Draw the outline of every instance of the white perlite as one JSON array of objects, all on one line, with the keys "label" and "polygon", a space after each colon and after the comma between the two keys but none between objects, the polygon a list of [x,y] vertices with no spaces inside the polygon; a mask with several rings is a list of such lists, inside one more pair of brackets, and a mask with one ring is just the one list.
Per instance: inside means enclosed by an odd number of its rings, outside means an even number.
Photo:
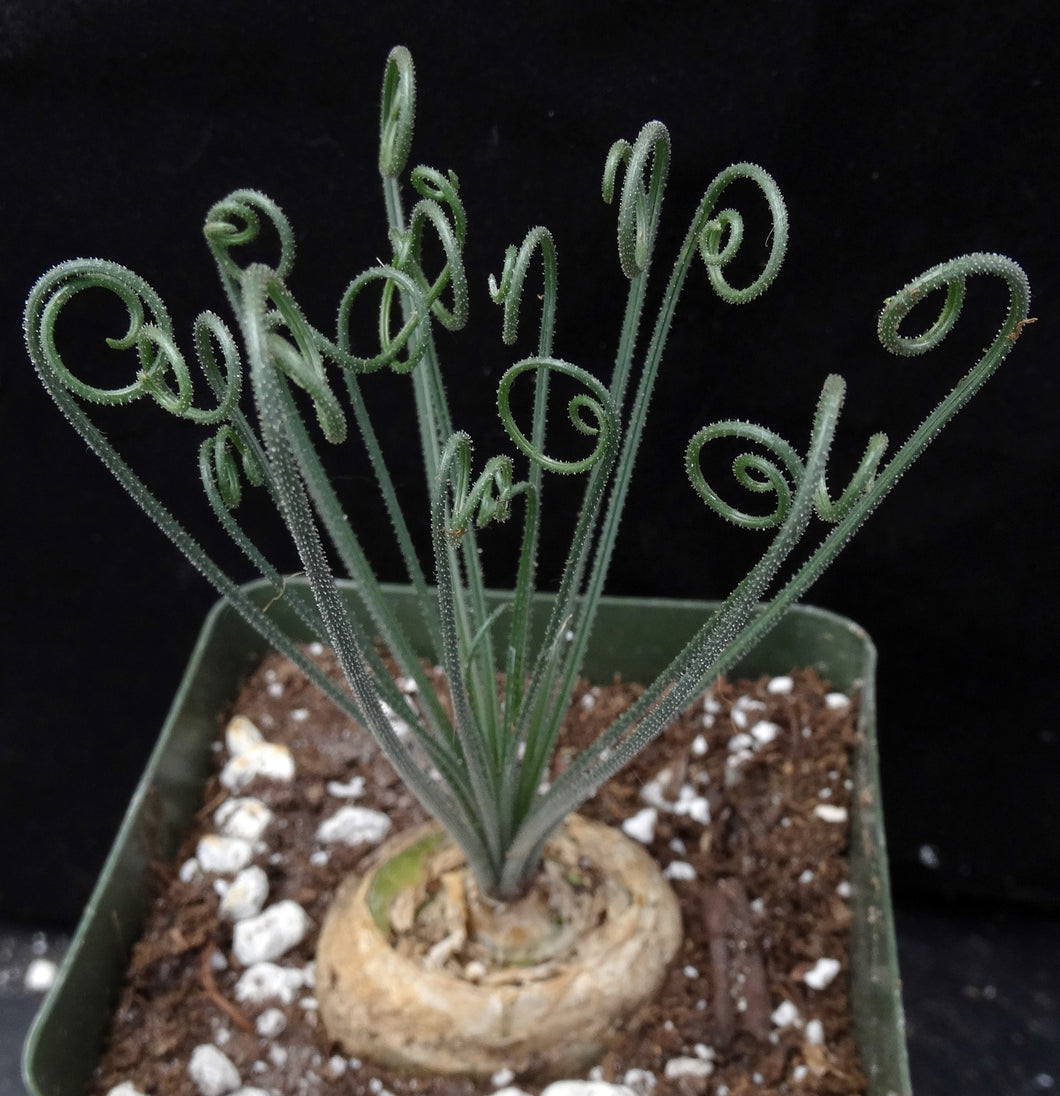
[{"label": "white perlite", "polygon": [[266,1010],[260,1014],[255,1023],[255,1028],[258,1034],[266,1038],[274,1038],[283,1032],[287,1025],[287,1018],[283,1011],[274,1007]]},{"label": "white perlite", "polygon": [[253,843],[259,842],[273,817],[271,810],[260,800],[252,797],[230,798],[216,810],[213,817],[219,832],[223,836],[237,838]]},{"label": "white perlite", "polygon": [[[734,705],[731,713],[733,724],[742,729],[730,736],[727,745],[728,754],[725,767],[725,787],[731,787],[740,779],[742,766],[752,759],[757,751],[774,741],[784,728],[768,720],[757,719],[752,723],[747,713],[761,710],[766,707],[762,702],[740,697]],[[784,688],[771,691],[784,692]],[[785,681],[779,678],[772,681]]]},{"label": "white perlite", "polygon": [[543,1091],[541,1096],[635,1096],[632,1090],[624,1085],[610,1083],[600,1080],[560,1080],[548,1085]]},{"label": "white perlite", "polygon": [[674,860],[664,869],[663,874],[666,879],[676,881],[691,881],[697,879],[697,874],[695,868],[689,863],[684,861]]},{"label": "white perlite", "polygon": [[627,836],[645,845],[650,844],[654,838],[655,827],[658,819],[658,813],[655,807],[649,807],[641,810],[622,823],[622,830]]},{"label": "white perlite", "polygon": [[664,1071],[665,1076],[669,1079],[674,1079],[682,1077],[695,1077],[704,1078],[710,1076],[715,1068],[712,1060],[695,1057],[677,1057],[667,1061]]},{"label": "white perlite", "polygon": [[301,906],[289,899],[278,902],[260,914],[237,923],[233,932],[233,952],[243,967],[249,967],[256,963],[277,959],[303,940],[309,928],[309,918]]},{"label": "white perlite", "polygon": [[263,908],[268,896],[269,886],[267,876],[263,869],[257,866],[251,866],[239,872],[221,901],[219,911],[222,918],[235,922],[239,922],[258,915]]},{"label": "white perlite", "polygon": [[230,754],[234,757],[242,755],[254,746],[264,742],[264,737],[261,732],[253,722],[245,716],[237,715],[230,720],[225,729],[225,744]]},{"label": "white perlite", "polygon": [[336,781],[329,781],[326,786],[328,794],[338,798],[348,798],[353,799],[360,798],[364,793],[366,784],[364,776],[354,776],[349,782],[343,783]]},{"label": "white perlite", "polygon": [[756,723],[750,728],[750,734],[756,745],[756,748],[768,744],[773,741],[782,730],[778,724],[768,721],[763,720]]},{"label": "white perlite", "polygon": [[807,1042],[812,1045],[823,1045],[824,1041],[824,1031],[822,1022],[818,1019],[812,1019],[806,1023],[805,1032]]},{"label": "white perlite", "polygon": [[308,984],[306,974],[302,969],[281,967],[271,962],[259,962],[249,967],[240,978],[235,987],[235,997],[239,1002],[258,1003],[274,999],[283,1004],[292,1004],[299,991]]},{"label": "white perlite", "polygon": [[631,1089],[639,1096],[649,1096],[655,1089],[657,1082],[655,1074],[648,1070],[635,1068],[626,1070],[621,1082]]},{"label": "white perlite", "polygon": [[107,1096],[146,1096],[142,1093],[130,1082],[126,1081],[119,1084],[113,1087],[108,1091]]},{"label": "white perlite", "polygon": [[677,801],[672,806],[672,812],[678,815],[687,815],[701,825],[709,825],[711,819],[709,803],[706,797],[697,795],[691,785],[685,784],[680,789]]},{"label": "white perlite", "polygon": [[766,710],[765,703],[748,696],[740,696],[734,703],[730,712],[730,717],[734,725],[740,730],[746,730],[750,724],[749,714]]},{"label": "white perlite", "polygon": [[220,778],[222,785],[233,791],[243,788],[258,776],[280,782],[289,782],[294,777],[294,761],[289,749],[282,745],[264,742],[252,746],[244,752],[231,758],[223,768]]},{"label": "white perlite", "polygon": [[771,1014],[771,1022],[780,1029],[798,1025],[802,1021],[798,1008],[790,1001],[784,999]]},{"label": "white perlite", "polygon": [[848,815],[846,808],[824,803],[819,803],[814,808],[814,815],[824,821],[831,823],[846,823]]},{"label": "white perlite", "polygon": [[316,834],[317,839],[325,843],[340,842],[350,846],[361,844],[378,844],[389,833],[392,824],[388,816],[382,813],[368,808],[353,806],[344,806],[319,825]]},{"label": "white perlite", "polygon": [[384,701],[381,701],[381,707],[392,729],[399,739],[403,739],[409,735],[411,729],[408,723],[399,717],[393,708]]},{"label": "white perlite", "polygon": [[754,745],[754,740],[749,733],[738,733],[731,736],[727,744],[727,750],[732,754],[747,751],[753,749]]},{"label": "white perlite", "polygon": [[223,875],[235,874],[247,866],[253,857],[253,848],[249,842],[241,838],[220,836],[209,833],[198,841],[195,857],[203,871]]},{"label": "white perlite", "polygon": [[188,1068],[188,1075],[203,1096],[223,1096],[241,1087],[241,1080],[237,1069],[230,1059],[213,1044],[203,1044],[196,1047],[192,1053]]},{"label": "white perlite", "polygon": [[688,816],[702,825],[707,825],[710,821],[709,803],[705,797],[698,795],[690,783],[683,783],[679,789],[675,800],[668,799],[665,793],[672,780],[671,769],[663,768],[641,789],[640,796],[643,800],[656,809],[681,816]]},{"label": "white perlite", "polygon": [[833,982],[840,970],[840,962],[833,958],[824,957],[818,960],[814,966],[803,975],[803,982],[812,989],[817,990],[824,989]]}]

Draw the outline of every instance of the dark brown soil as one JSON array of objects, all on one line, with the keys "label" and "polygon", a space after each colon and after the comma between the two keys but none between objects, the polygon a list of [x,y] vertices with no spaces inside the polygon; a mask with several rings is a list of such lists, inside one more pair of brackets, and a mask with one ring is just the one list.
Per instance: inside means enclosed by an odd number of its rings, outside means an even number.
[{"label": "dark brown soil", "polygon": [[[676,861],[692,866],[695,879],[672,879],[683,912],[685,940],[661,994],[620,1030],[592,1077],[628,1084],[638,1096],[673,1096],[801,1093],[850,1096],[866,1088],[854,1054],[847,981],[846,825],[815,814],[817,806],[845,808],[850,798],[849,750],[854,734],[854,706],[826,704],[827,686],[812,672],[795,673],[791,692],[771,692],[768,680],[714,686],[710,714],[698,703],[582,809],[584,814],[618,825],[648,806],[641,794],[664,768],[663,798],[677,801],[682,785],[709,801],[711,822],[660,809],[650,850],[664,867]],[[175,864],[158,867],[158,890],[141,943],[137,944],[90,1096],[101,1096],[123,1081],[151,1096],[201,1096],[186,1070],[194,1047],[214,1042],[235,1065],[244,1085],[275,1094],[466,1096],[510,1084],[537,1092],[533,1079],[497,1077],[494,1084],[400,1076],[341,1056],[318,1023],[310,988],[290,1002],[239,1003],[233,990],[242,971],[231,950],[232,926],[219,921],[213,875],[182,882],[177,872],[203,835],[214,831],[213,812],[228,795],[214,774],[204,792],[204,804]],[[327,783],[365,776],[366,789],[355,804],[387,812],[395,832],[426,819],[370,738],[324,700],[287,661],[271,656],[247,683],[233,711],[251,718],[268,741],[288,745],[296,761],[296,781],[284,784],[259,778],[238,794],[259,797],[275,813],[257,862],[269,875],[269,904],[291,898],[306,910],[314,926],[303,942],[276,962],[302,969],[313,959],[317,931],[336,885],[370,849],[331,844],[329,857],[312,856],[318,824],[343,802],[328,794]],[[604,688],[580,684],[555,762],[557,770],[580,742],[588,741],[637,695],[638,686],[618,683]],[[729,741],[761,721],[777,725],[774,739],[740,755]],[[840,960],[840,975],[822,989],[813,989],[801,979],[822,957]],[[666,1077],[666,1063],[679,1058],[714,1061],[710,1076]],[[287,1027],[271,1039],[258,1034],[254,1022],[269,1008],[283,1011]],[[798,1010],[795,1024],[772,1015],[786,1001]],[[228,757],[219,741],[215,753],[217,774]],[[333,657],[326,651],[313,656],[334,673]]]}]

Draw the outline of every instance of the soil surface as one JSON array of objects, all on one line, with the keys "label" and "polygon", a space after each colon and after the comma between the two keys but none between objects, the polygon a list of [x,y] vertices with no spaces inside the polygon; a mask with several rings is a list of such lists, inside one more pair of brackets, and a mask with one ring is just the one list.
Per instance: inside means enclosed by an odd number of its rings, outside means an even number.
[{"label": "soil surface", "polygon": [[[720,682],[582,808],[582,814],[625,828],[655,855],[680,899],[685,940],[659,995],[624,1025],[589,1078],[626,1085],[638,1096],[677,1096],[794,1093],[851,1096],[866,1089],[855,1055],[848,997],[847,810],[851,792],[849,754],[855,731],[855,707],[810,671],[753,682]],[[174,865],[157,865],[157,890],[142,940],[136,946],[89,1096],[103,1096],[120,1083],[151,1096],[204,1096],[206,1082],[193,1080],[188,1067],[197,1047],[213,1047],[233,1065],[246,1094],[340,1096],[472,1096],[510,1086],[540,1092],[533,1078],[497,1075],[491,1083],[398,1075],[340,1054],[318,1021],[311,967],[320,924],[336,886],[374,846],[320,841],[317,827],[349,803],[388,815],[393,833],[427,820],[370,737],[325,700],[287,660],[271,655],[248,681],[231,713],[224,713],[203,805]],[[245,970],[233,951],[233,925],[218,916],[219,897],[233,877],[202,870],[195,858],[201,837],[218,832],[217,809],[235,796],[257,798],[273,813],[252,860],[268,877],[267,907],[291,899],[309,915],[303,940],[274,960],[290,977],[287,992],[257,1001],[240,987]],[[228,716],[247,716],[268,742],[288,747],[294,759],[294,780],[258,778],[232,793],[218,779],[229,757],[223,732]],[[602,687],[579,683],[552,775],[638,695],[639,686],[619,682]],[[338,678],[332,654],[315,644],[310,654]],[[237,1086],[221,1081],[217,1096]]]}]

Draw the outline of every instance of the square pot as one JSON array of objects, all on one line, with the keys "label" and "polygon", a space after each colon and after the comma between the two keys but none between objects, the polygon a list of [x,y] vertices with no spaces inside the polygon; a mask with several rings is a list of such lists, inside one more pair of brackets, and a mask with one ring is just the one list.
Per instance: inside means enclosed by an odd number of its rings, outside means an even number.
[{"label": "square pot", "polygon": [[[22,1064],[26,1085],[32,1096],[80,1096],[91,1076],[131,951],[141,929],[149,900],[149,864],[157,858],[171,859],[201,802],[201,790],[208,774],[218,714],[233,701],[243,680],[266,653],[266,643],[223,601],[211,611],[190,659],[186,673],[52,989],[44,1000],[26,1042]],[[785,673],[794,667],[813,667],[838,689],[860,695],[859,726],[852,767],[854,782],[849,851],[852,892],[850,962],[856,1041],[870,1096],[909,1096],[910,1087],[880,797],[875,724],[875,649],[864,631],[844,617],[811,607],[797,605],[732,672],[732,677]],[[603,598],[584,674],[604,682],[619,670],[625,680],[650,680],[702,623],[715,602]],[[386,587],[415,643],[426,640],[414,592],[404,587]],[[256,582],[247,588],[262,606],[273,599],[272,587]],[[269,608],[280,624],[300,635],[296,620],[285,618],[282,601]],[[546,617],[547,595],[538,604],[540,620]]]}]

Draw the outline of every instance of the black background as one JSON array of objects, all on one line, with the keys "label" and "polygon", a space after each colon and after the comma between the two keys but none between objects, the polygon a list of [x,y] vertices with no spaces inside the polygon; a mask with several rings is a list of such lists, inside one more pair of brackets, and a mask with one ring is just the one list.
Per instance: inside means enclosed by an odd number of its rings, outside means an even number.
[{"label": "black background", "polygon": [[[84,902],[214,594],[135,509],[51,406],[26,361],[18,326],[25,292],[47,266],[77,255],[102,255],[137,269],[165,298],[185,348],[195,312],[226,307],[199,229],[206,208],[236,186],[263,189],[287,211],[301,242],[291,286],[313,321],[326,329],[347,280],[387,251],[376,165],[379,84],[388,47],[404,42],[417,60],[419,107],[413,161],[457,170],[470,220],[471,330],[439,342],[457,423],[475,436],[480,461],[504,445],[490,404],[496,377],[533,343],[505,349],[484,282],[533,223],[552,227],[560,254],[558,354],[606,375],[625,296],[614,243],[615,212],[599,202],[599,178],[609,144],[657,116],[671,128],[674,153],[655,279],[656,293],[703,188],[727,162],[752,158],[772,171],[786,195],[793,228],[785,270],[765,298],[739,309],[719,303],[695,270],[667,355],[609,588],[614,593],[709,597],[725,594],[763,545],[752,533],[731,533],[691,495],[679,463],[689,434],[714,418],[759,420],[802,447],[823,375],[837,369],[850,383],[836,453],[836,483],[877,428],[901,441],[993,336],[1005,305],[998,287],[975,284],[953,342],[925,360],[890,359],[874,339],[881,300],[933,263],[968,250],[1004,250],[1027,268],[1038,318],[998,376],[950,428],[813,592],[811,600],[857,619],[878,642],[881,750],[892,865],[899,891],[1050,903],[1060,900],[1057,783],[1060,737],[1052,696],[1056,645],[1055,197],[1057,184],[1057,10],[1053,4],[869,3],[405,4],[185,2],[178,5],[28,0],[0,5],[0,442],[4,450],[0,820],[8,828],[0,916],[70,924]],[[103,418],[113,440],[139,457],[164,499],[208,532],[193,459],[197,440],[139,409]],[[403,385],[382,376],[374,399],[403,484],[415,484],[415,447]],[[339,472],[385,579],[400,580],[360,457],[353,451]],[[491,548],[490,580],[507,579],[504,533]]]}]

